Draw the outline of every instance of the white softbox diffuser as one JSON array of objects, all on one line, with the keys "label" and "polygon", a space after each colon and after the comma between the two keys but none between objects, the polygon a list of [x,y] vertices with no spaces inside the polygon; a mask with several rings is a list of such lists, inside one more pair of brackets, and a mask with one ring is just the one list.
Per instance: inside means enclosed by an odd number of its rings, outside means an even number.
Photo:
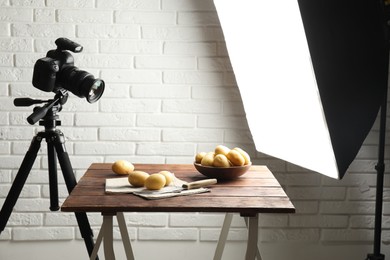
[{"label": "white softbox diffuser", "polygon": [[256,148],[259,151],[334,178],[342,178],[351,163],[354,159],[376,118],[387,82],[387,69],[386,43],[383,34],[383,22],[376,2],[368,0],[361,1],[336,1],[306,0],[302,1],[286,0],[273,1],[253,0],[214,0],[224,34],[227,47],[243,102],[248,122]]}]

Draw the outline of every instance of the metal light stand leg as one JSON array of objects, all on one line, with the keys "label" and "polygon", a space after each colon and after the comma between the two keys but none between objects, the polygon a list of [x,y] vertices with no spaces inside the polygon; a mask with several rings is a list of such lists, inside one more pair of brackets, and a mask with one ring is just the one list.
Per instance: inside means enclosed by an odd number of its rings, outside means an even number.
[{"label": "metal light stand leg", "polygon": [[[385,260],[385,255],[381,254],[381,244],[382,222],[383,200],[384,174],[385,170],[385,165],[384,160],[385,156],[386,130],[387,104],[388,88],[387,86],[384,96],[380,111],[380,126],[379,139],[378,160],[377,164],[375,168],[377,172],[376,196],[375,211],[375,217],[374,240],[374,250],[373,254],[368,254],[366,260]],[[388,79],[387,83],[389,84],[390,78],[390,74],[388,74]]]},{"label": "metal light stand leg", "polygon": [[377,172],[376,196],[375,213],[375,218],[374,241],[374,250],[373,254],[368,254],[366,260],[384,260],[385,256],[381,252],[381,242],[382,222],[383,200],[383,192],[384,180],[385,164],[384,162],[386,126],[387,95],[387,91],[386,89],[384,100],[383,100],[380,112],[380,128],[379,139],[378,160],[377,164],[375,168]]},{"label": "metal light stand leg", "polygon": [[382,221],[383,199],[384,174],[385,170],[385,165],[384,160],[385,156],[386,132],[387,103],[388,99],[388,91],[390,79],[389,67],[390,57],[389,53],[390,45],[390,29],[389,25],[390,17],[390,7],[387,1],[380,1],[383,14],[384,29],[384,33],[387,45],[387,54],[388,60],[386,66],[386,72],[388,77],[387,82],[387,86],[385,86],[385,91],[380,110],[380,126],[379,139],[378,160],[377,164],[375,168],[377,172],[376,198],[375,211],[375,218],[374,241],[374,250],[373,254],[368,254],[366,260],[384,260],[385,256],[381,252],[381,245]]},{"label": "metal light stand leg", "polygon": [[375,168],[377,172],[376,197],[375,210],[375,218],[374,241],[374,250],[373,254],[368,254],[366,260],[384,260],[385,256],[381,252],[381,240],[382,220],[383,198],[384,174],[385,168],[384,159],[385,139],[384,141],[385,136],[386,112],[386,106],[382,106],[381,111],[380,135],[379,154],[378,163]]},{"label": "metal light stand leg", "polygon": [[388,60],[386,66],[386,72],[388,77],[387,82],[387,86],[384,86],[385,90],[380,110],[380,123],[378,153],[378,160],[377,164],[375,168],[377,172],[376,196],[375,211],[374,245],[373,254],[368,254],[366,260],[384,260],[385,256],[381,252],[381,244],[382,222],[383,200],[384,175],[385,169],[385,165],[384,160],[385,156],[386,134],[387,103],[388,99],[388,91],[390,80],[389,66],[390,60],[389,50],[390,48],[390,29],[389,25],[390,17],[390,5],[385,1],[381,1],[381,6],[383,13],[385,38],[387,42],[387,54]]}]

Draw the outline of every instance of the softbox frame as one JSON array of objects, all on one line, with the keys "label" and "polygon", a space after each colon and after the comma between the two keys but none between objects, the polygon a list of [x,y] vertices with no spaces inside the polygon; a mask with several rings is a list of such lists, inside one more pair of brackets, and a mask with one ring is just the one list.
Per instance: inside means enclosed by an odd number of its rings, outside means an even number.
[{"label": "softbox frame", "polygon": [[356,156],[371,129],[376,118],[387,87],[388,53],[386,26],[381,1],[365,0],[356,1],[348,0],[306,0],[252,1],[214,0],[224,34],[229,55],[240,91],[250,130],[257,150],[261,152],[337,179],[341,179]]},{"label": "softbox frame", "polygon": [[387,87],[388,69],[388,48],[386,29],[384,23],[383,9],[380,1],[365,0],[355,1],[346,1],[298,0],[305,30],[323,108],[339,170],[340,178],[342,178],[359,151],[376,118]]},{"label": "softbox frame", "polygon": [[[289,162],[337,179],[343,178],[372,128],[380,109],[378,155],[375,215],[374,252],[367,255],[367,260],[382,260],[386,257],[380,252],[383,197],[384,161],[388,78],[389,72],[389,38],[388,34],[390,15],[389,0],[281,0],[277,1],[245,0],[239,2],[235,0],[214,0],[223,31],[230,58],[240,91],[250,130],[257,150]],[[313,68],[313,75],[307,72]],[[306,61],[309,55],[311,62]]]}]

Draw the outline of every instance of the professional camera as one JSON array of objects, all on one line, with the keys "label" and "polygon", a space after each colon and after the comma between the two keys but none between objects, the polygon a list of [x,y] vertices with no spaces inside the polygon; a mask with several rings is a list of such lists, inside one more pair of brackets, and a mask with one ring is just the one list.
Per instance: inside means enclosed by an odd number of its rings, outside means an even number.
[{"label": "professional camera", "polygon": [[74,58],[68,50],[77,53],[82,51],[83,47],[80,45],[66,38],[58,38],[55,42],[57,49],[48,51],[46,57],[40,59],[35,63],[32,82],[35,87],[43,91],[56,93],[62,89],[68,90],[77,96],[81,98],[85,97],[89,103],[93,103],[100,99],[103,93],[105,84],[103,80],[99,79],[95,79],[93,75],[74,66]]}]

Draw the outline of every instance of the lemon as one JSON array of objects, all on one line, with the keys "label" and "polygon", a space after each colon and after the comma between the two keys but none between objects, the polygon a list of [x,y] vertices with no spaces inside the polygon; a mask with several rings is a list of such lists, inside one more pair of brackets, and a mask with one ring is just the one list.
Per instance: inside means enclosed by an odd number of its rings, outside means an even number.
[{"label": "lemon", "polygon": [[112,166],[112,171],[117,174],[124,175],[130,174],[130,173],[134,171],[134,166],[131,162],[124,160],[117,160],[119,161],[115,161]]},{"label": "lemon", "polygon": [[174,178],[174,177],[173,173],[172,173],[168,171],[160,171],[159,174],[161,174],[165,177],[166,181],[165,186],[167,186],[171,184]]},{"label": "lemon", "polygon": [[151,174],[145,181],[145,187],[149,190],[158,190],[164,187],[166,183],[166,179],[165,176],[159,173],[153,173],[155,174]]},{"label": "lemon", "polygon": [[129,174],[128,180],[131,185],[135,187],[143,187],[145,183],[145,180],[150,176],[148,173],[141,171],[133,171],[133,172]]}]

